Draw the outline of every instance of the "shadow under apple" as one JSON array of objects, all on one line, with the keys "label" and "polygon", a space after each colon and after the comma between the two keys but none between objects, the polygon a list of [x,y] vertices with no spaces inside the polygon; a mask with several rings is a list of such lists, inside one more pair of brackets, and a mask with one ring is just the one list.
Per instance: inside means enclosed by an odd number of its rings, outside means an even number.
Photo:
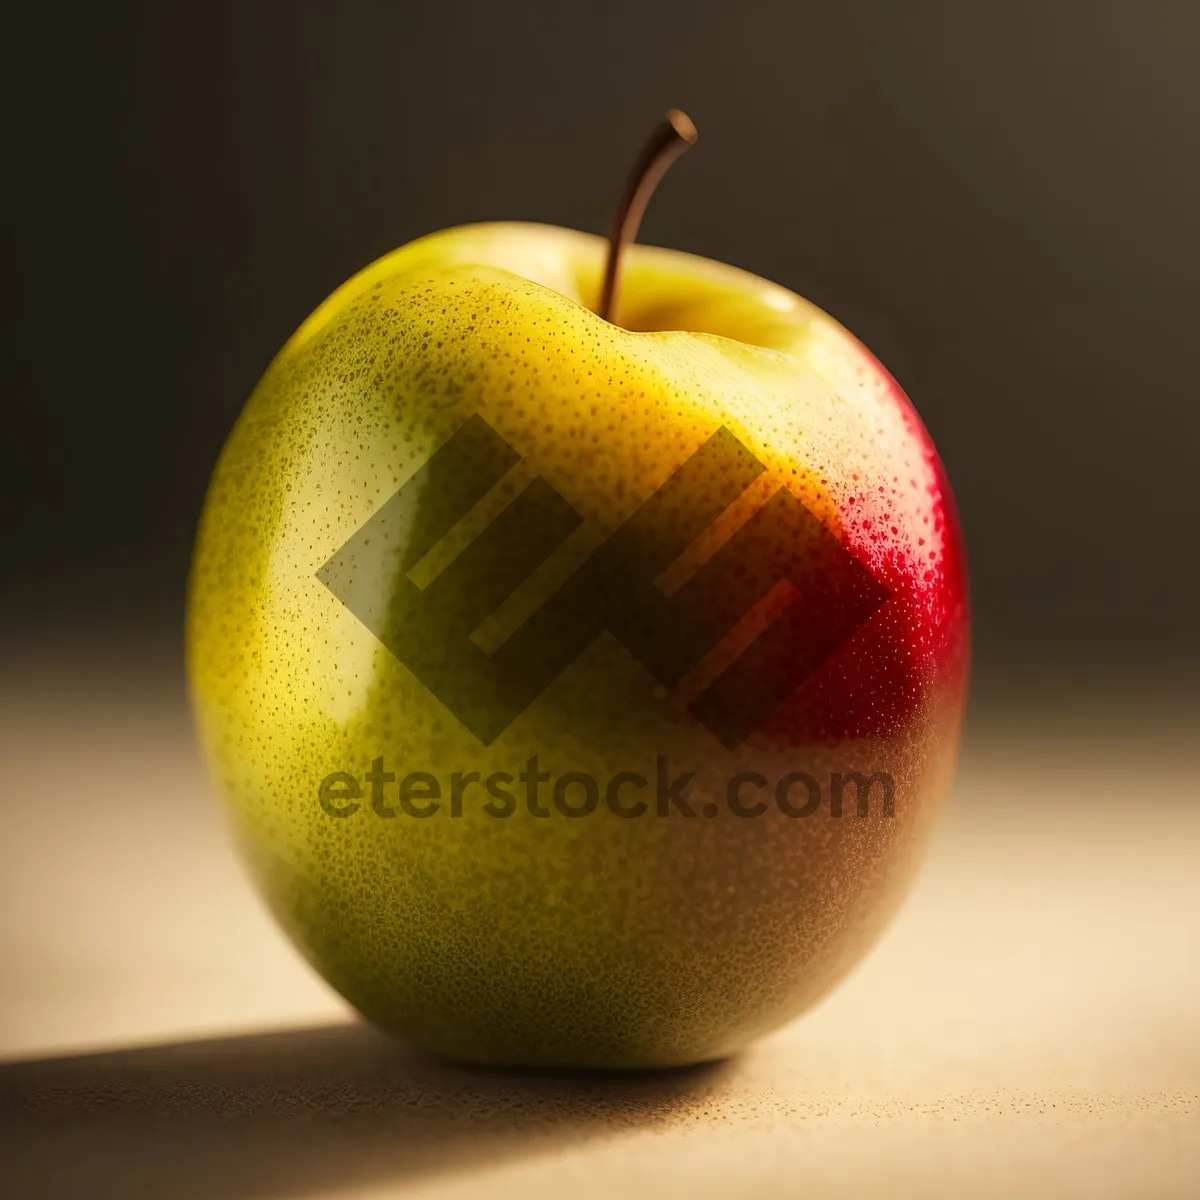
[{"label": "shadow under apple", "polygon": [[726,1073],[725,1063],[647,1074],[508,1071],[455,1065],[430,1058],[363,1025],[338,1025],[3,1064],[0,1072],[0,1191],[28,1198],[93,1197],[248,1200],[384,1181],[398,1183],[426,1174],[555,1149],[596,1136],[611,1136],[677,1121],[713,1100]]}]

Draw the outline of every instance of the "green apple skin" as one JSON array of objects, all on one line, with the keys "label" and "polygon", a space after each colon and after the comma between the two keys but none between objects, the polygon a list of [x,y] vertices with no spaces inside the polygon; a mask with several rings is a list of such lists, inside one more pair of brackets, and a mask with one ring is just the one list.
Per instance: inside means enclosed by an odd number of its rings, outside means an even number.
[{"label": "green apple skin", "polygon": [[[813,1005],[861,959],[901,902],[953,770],[966,680],[968,618],[959,531],[947,482],[931,441],[902,391],[869,353],[830,317],[790,292],[733,268],[670,250],[630,247],[618,327],[594,315],[605,244],[591,236],[541,225],[469,225],[416,241],[363,270],[326,301],[282,349],[251,398],[224,448],[203,512],[189,590],[188,670],[201,739],[246,859],[269,906],[315,969],[372,1022],[445,1057],[488,1063],[613,1068],[663,1067],[725,1057]],[[459,545],[481,530],[530,478],[541,476],[581,514],[581,528],[475,635],[497,645],[720,426],[729,429],[768,470],[744,500],[749,508],[786,486],[891,593],[886,603],[735,751],[727,750],[606,633],[489,746],[477,740],[317,578],[317,571],[475,413],[521,455],[520,464],[462,524]],[[658,758],[696,775],[688,793],[694,810],[712,800],[716,816],[656,815],[624,820],[602,805],[586,819],[532,815],[518,782],[516,811],[503,820],[484,812],[482,788],[464,792],[461,814],[417,819],[397,809],[398,783],[381,784],[379,816],[367,776],[378,758],[387,773],[431,772],[445,789],[453,772],[518,775],[532,757],[553,778],[574,770],[604,781],[625,770],[654,781]],[[895,814],[820,811],[800,821],[771,806],[751,820],[728,811],[725,782],[742,770],[776,781],[787,773],[888,772],[895,782]],[[352,815],[332,818],[317,800],[322,781],[340,771],[362,780],[362,801]]]}]

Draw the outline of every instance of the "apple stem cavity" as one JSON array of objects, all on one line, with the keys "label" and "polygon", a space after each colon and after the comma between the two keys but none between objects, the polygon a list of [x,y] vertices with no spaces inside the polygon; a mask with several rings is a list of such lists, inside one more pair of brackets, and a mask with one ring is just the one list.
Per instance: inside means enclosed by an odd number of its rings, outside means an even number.
[{"label": "apple stem cavity", "polygon": [[670,109],[643,147],[631,171],[619,204],[610,236],[600,303],[597,312],[602,319],[615,323],[621,265],[625,249],[636,237],[646,206],[663,176],[677,158],[697,140],[697,130],[690,118],[679,109]]}]

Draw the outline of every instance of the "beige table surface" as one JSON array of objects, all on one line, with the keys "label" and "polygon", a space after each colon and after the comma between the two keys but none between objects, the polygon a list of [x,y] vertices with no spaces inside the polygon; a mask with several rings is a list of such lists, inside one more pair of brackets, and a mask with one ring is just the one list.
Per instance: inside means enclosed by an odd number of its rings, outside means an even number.
[{"label": "beige table surface", "polygon": [[431,1062],[364,1029],[295,955],[260,907],[228,845],[193,746],[177,683],[140,662],[119,667],[131,677],[114,687],[116,659],[89,672],[40,664],[10,672],[1,700],[0,766],[5,780],[0,882],[0,1195],[60,1197],[508,1196],[1200,1196],[1200,723],[1186,698],[1133,693],[1099,704],[1086,688],[1063,700],[1029,687],[974,717],[959,780],[912,898],[878,948],[850,981],[815,1011],[730,1064],[643,1078],[489,1072]]}]

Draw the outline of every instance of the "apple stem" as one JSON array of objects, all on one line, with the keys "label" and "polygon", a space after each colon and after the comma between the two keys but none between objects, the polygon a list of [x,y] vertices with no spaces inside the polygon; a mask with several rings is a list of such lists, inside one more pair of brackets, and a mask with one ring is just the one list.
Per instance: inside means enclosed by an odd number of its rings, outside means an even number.
[{"label": "apple stem", "polygon": [[635,239],[646,207],[660,180],[677,158],[697,140],[697,131],[691,119],[679,109],[671,109],[644,146],[630,174],[619,204],[609,240],[601,298],[597,313],[603,319],[615,323],[620,268],[626,246]]}]

